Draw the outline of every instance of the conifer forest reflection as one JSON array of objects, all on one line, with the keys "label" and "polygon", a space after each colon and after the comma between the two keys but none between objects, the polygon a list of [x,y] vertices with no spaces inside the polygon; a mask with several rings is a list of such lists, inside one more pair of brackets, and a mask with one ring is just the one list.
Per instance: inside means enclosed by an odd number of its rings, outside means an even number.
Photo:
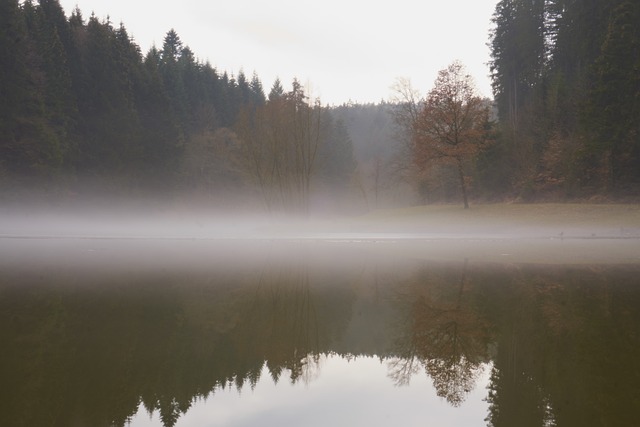
[{"label": "conifer forest reflection", "polygon": [[303,383],[313,390],[315,378],[323,376],[322,359],[378,358],[385,367],[386,381],[404,390],[416,378],[428,378],[443,404],[464,412],[467,396],[478,391],[484,396],[485,418],[474,420],[475,425],[502,426],[537,426],[634,425],[640,400],[640,298],[639,265],[542,265],[460,262],[391,261],[371,255],[340,256],[350,262],[321,263],[287,262],[267,258],[229,269],[213,263],[206,268],[188,269],[164,268],[140,270],[90,272],[43,263],[29,271],[0,269],[0,359],[1,397],[0,426],[126,426],[140,409],[158,415],[160,425],[175,426],[198,400],[215,401],[220,390],[237,389],[248,395],[265,375],[279,388]]}]

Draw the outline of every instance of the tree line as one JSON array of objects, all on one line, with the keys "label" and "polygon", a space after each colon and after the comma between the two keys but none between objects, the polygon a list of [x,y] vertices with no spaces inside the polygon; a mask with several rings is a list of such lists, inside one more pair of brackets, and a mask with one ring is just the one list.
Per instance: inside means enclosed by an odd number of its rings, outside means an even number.
[{"label": "tree line", "polygon": [[440,72],[432,90],[424,97],[413,89],[408,80],[399,80],[394,87],[396,98],[395,118],[400,130],[400,173],[410,181],[424,202],[462,199],[466,208],[469,197],[487,200],[582,200],[597,197],[603,199],[636,199],[640,183],[640,25],[640,3],[626,0],[501,0],[496,4],[489,44],[491,55],[490,67],[494,96],[493,102],[480,99],[462,65],[456,61]]},{"label": "tree line", "polygon": [[[257,73],[249,77],[241,70],[235,75],[219,71],[208,62],[200,61],[174,30],[167,31],[160,48],[154,46],[144,54],[122,24],[116,26],[108,19],[102,20],[92,14],[87,20],[77,7],[68,18],[57,0],[24,1],[2,0],[0,6],[0,176],[4,191],[23,187],[39,187],[46,193],[67,194],[81,191],[90,184],[107,191],[128,194],[151,191],[194,191],[211,195],[222,191],[243,189],[273,205],[272,190],[265,185],[277,184],[281,193],[291,186],[292,164],[307,177],[296,189],[308,191],[308,177],[314,174],[341,178],[349,174],[350,162],[331,162],[332,151],[320,146],[338,146],[341,156],[352,157],[350,143],[341,123],[331,118],[328,109],[309,99],[299,82],[294,80],[291,91],[285,91],[280,81],[276,81],[267,97]],[[315,144],[311,150],[294,156],[286,151],[292,147],[272,146],[271,164],[257,167],[252,163],[249,133],[254,135],[269,117],[273,128],[279,113],[278,131],[294,138],[293,144]],[[277,167],[279,178],[266,182],[263,175],[270,166]],[[315,170],[323,165],[332,170]],[[302,124],[303,109],[308,116]]]},{"label": "tree line", "polygon": [[[173,29],[167,32],[161,45],[143,53],[124,27],[91,15],[87,20],[77,8],[67,18],[57,0],[0,0],[0,186],[5,195],[23,187],[58,196],[91,193],[95,188],[129,196],[149,192],[183,196],[191,194],[231,203],[229,195],[244,195],[269,209],[308,210],[314,194],[342,196],[369,208],[396,203],[483,200],[550,200],[583,199],[598,195],[616,198],[634,197],[640,180],[640,5],[630,0],[499,0],[490,33],[491,71],[495,100],[479,99],[462,65],[455,62],[442,71],[429,94],[416,93],[407,80],[396,83],[396,96],[389,103],[327,107],[310,97],[296,79],[287,90],[278,79],[266,94],[258,74],[247,76],[241,69],[235,76],[199,60]],[[457,113],[473,110],[464,124]]]},{"label": "tree line", "polygon": [[621,0],[500,0],[496,6],[490,43],[493,87],[500,120],[500,140],[493,153],[492,170],[486,174],[496,188],[515,192],[526,198],[555,194],[561,197],[581,197],[597,194],[628,196],[636,193],[640,182],[640,25],[640,5],[637,1]]}]

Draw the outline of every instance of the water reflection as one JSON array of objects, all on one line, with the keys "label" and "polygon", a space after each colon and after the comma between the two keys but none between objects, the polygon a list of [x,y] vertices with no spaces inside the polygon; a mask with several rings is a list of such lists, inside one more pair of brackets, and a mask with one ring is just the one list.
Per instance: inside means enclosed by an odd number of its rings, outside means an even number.
[{"label": "water reflection", "polygon": [[0,374],[2,379],[0,425],[22,426],[125,425],[141,408],[157,415],[163,426],[173,426],[204,398],[214,402],[223,390],[242,390],[245,397],[266,378],[278,387],[319,382],[327,361],[367,358],[382,361],[388,384],[405,385],[428,379],[437,395],[461,412],[471,392],[484,394],[488,408],[485,422],[491,426],[633,425],[640,392],[640,291],[637,281],[640,266],[542,266],[477,264],[466,261],[442,263],[384,263],[385,259],[350,256],[350,268],[307,266],[298,260],[292,264],[270,259],[231,270],[213,266],[209,269],[136,271],[119,274],[96,274],[42,265],[30,272],[5,270],[0,273]]},{"label": "water reflection", "polygon": [[468,261],[466,260],[461,268],[434,274],[432,267],[416,273],[414,280],[409,282],[404,303],[408,317],[406,326],[400,331],[401,338],[398,343],[400,354],[391,364],[391,376],[397,384],[408,384],[410,377],[423,368],[432,379],[438,395],[444,398],[454,406],[460,406],[468,393],[472,391],[485,363],[489,361],[489,340],[488,323],[474,306],[473,283],[468,276]]}]

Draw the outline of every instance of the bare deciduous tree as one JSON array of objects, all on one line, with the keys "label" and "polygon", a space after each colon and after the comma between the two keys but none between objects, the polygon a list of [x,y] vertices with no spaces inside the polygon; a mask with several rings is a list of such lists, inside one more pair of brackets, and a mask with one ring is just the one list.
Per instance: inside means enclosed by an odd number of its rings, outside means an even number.
[{"label": "bare deciduous tree", "polygon": [[321,139],[321,107],[319,103],[310,104],[300,84],[294,79],[292,91],[276,96],[270,96],[269,100],[264,106],[241,112],[235,128],[240,140],[238,155],[238,161],[242,168],[263,197],[267,210],[282,209],[306,212],[308,208],[310,190],[318,149]]},{"label": "bare deciduous tree", "polygon": [[414,155],[414,131],[421,107],[424,101],[420,96],[418,91],[412,87],[410,79],[402,77],[397,79],[391,87],[393,95],[391,100],[395,107],[393,111],[393,118],[395,125],[395,140],[398,144],[395,155],[389,160],[388,165],[392,177],[399,181],[407,182],[414,185],[418,180],[419,171],[413,159]]}]

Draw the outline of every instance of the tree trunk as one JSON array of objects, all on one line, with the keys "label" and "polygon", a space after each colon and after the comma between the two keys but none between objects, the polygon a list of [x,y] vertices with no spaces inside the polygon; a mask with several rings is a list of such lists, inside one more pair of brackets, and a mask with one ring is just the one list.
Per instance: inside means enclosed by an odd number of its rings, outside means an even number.
[{"label": "tree trunk", "polygon": [[468,199],[467,194],[467,190],[465,182],[463,168],[462,161],[459,157],[457,160],[457,164],[460,181],[462,192],[464,205],[464,209],[469,209]]}]

